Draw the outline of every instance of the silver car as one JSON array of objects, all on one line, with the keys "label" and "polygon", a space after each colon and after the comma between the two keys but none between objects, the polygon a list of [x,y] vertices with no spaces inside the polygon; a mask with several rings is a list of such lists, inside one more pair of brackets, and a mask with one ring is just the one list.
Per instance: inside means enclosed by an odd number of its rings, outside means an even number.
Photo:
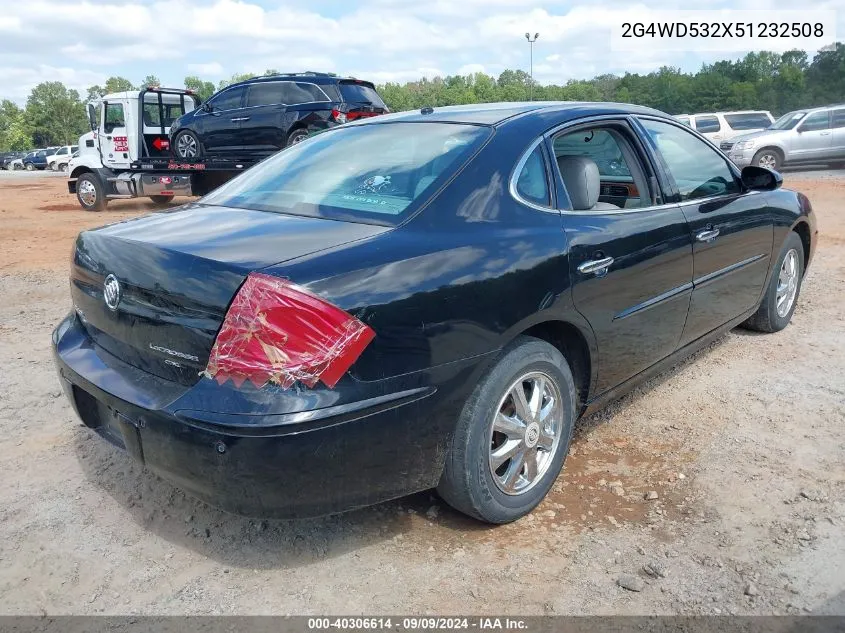
[{"label": "silver car", "polygon": [[741,167],[751,164],[776,170],[785,165],[808,164],[831,164],[836,167],[845,167],[845,104],[833,106],[798,110],[783,115],[766,130],[742,135],[721,143],[720,147],[734,163]]}]

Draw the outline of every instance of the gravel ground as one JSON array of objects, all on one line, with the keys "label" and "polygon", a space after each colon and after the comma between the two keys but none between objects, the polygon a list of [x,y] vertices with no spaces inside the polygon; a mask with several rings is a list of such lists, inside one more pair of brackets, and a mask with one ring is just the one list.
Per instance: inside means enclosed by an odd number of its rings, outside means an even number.
[{"label": "gravel ground", "polygon": [[66,268],[73,237],[79,230],[151,209],[141,201],[119,201],[101,215],[81,212],[59,178],[0,179],[0,410],[0,613],[7,614],[276,614],[395,613],[490,614],[728,614],[845,613],[845,341],[845,215],[845,178],[840,174],[786,174],[786,183],[807,192],[816,207],[822,236],[791,326],[774,336],[737,330],[598,414],[581,421],[566,467],[549,498],[530,517],[496,529],[472,522],[427,493],[340,516],[298,522],[249,520],[211,509],[146,471],[80,425],[61,393],[50,357],[50,330],[69,309]]}]

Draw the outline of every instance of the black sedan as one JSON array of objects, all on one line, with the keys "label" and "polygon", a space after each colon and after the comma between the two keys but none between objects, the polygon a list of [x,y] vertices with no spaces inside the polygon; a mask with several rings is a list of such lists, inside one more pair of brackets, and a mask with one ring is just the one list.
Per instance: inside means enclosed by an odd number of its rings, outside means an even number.
[{"label": "black sedan", "polygon": [[61,382],[82,422],[176,485],[219,507],[254,516],[302,517],[344,511],[434,487],[447,502],[475,518],[494,523],[510,522],[532,510],[554,484],[568,451],[575,421],[738,325],[772,333],[788,326],[817,240],[816,220],[806,196],[780,188],[781,176],[758,166],[740,171],[703,137],[658,111],[620,104],[530,103],[441,108],[389,115],[337,128],[281,152],[191,205],[79,234],[71,268],[72,312],[55,328],[53,343]]}]

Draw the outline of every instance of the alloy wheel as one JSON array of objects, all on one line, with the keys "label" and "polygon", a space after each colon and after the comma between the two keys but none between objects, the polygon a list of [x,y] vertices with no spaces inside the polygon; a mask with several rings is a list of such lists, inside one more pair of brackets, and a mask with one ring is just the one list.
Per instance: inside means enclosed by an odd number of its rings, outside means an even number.
[{"label": "alloy wheel", "polygon": [[760,167],[774,170],[777,165],[777,159],[772,153],[766,153],[761,155],[758,161]]},{"label": "alloy wheel", "polygon": [[177,154],[183,158],[194,158],[198,156],[198,151],[197,140],[190,134],[182,134],[177,141]]},{"label": "alloy wheel", "polygon": [[777,312],[780,317],[785,317],[792,308],[797,294],[799,269],[798,258],[798,252],[794,249],[790,249],[787,253],[783,261],[779,274],[776,292],[776,306]]},{"label": "alloy wheel", "polygon": [[544,373],[535,371],[525,374],[513,382],[499,403],[491,427],[488,461],[493,480],[501,491],[509,495],[519,495],[528,491],[543,478],[552,462],[559,446],[563,427],[563,411],[559,387],[551,377]]}]

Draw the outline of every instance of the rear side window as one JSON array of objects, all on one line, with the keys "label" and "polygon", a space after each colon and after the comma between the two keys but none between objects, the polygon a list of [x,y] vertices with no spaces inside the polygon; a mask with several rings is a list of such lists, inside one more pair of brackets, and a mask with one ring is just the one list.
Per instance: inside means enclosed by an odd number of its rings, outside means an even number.
[{"label": "rear side window", "polygon": [[343,126],[316,136],[282,151],[222,186],[201,200],[201,204],[218,205],[282,213],[388,225],[398,224],[412,203],[425,199],[447,178],[463,165],[491,134],[490,127],[454,124],[401,122],[397,123]]},{"label": "rear side window", "polygon": [[766,129],[773,123],[765,113],[759,113],[748,113],[728,114],[724,115],[725,120],[733,130]]},{"label": "rear side window", "polygon": [[296,87],[308,94],[310,98],[310,101],[319,102],[324,102],[332,100],[322,88],[314,84],[296,82]]},{"label": "rear side window", "polygon": [[837,109],[832,111],[832,127],[836,128],[840,128],[845,127],[845,109]]},{"label": "rear side window", "polygon": [[715,116],[708,115],[706,116],[695,116],[695,127],[698,132],[705,133],[718,132],[721,128],[718,118]]},{"label": "rear side window", "polygon": [[[168,127],[180,116],[184,113],[181,103],[163,103],[160,111],[158,101],[153,102],[145,102],[143,112],[143,117],[144,125],[148,127],[159,127],[162,125],[161,116],[162,112],[164,116],[164,126]],[[191,107],[193,102],[186,97],[186,106]]]},{"label": "rear side window", "polygon": [[537,145],[527,158],[517,178],[516,185],[516,191],[523,200],[545,207],[551,207],[550,192],[547,175],[546,165],[541,146]]},{"label": "rear side window", "polygon": [[384,108],[385,104],[374,88],[364,83],[342,82],[338,85],[344,101],[355,103],[361,103],[374,106],[380,108]]},{"label": "rear side window", "polygon": [[247,107],[277,104],[283,103],[282,96],[282,84],[278,82],[265,82],[263,83],[257,83],[250,85],[248,90]]}]

